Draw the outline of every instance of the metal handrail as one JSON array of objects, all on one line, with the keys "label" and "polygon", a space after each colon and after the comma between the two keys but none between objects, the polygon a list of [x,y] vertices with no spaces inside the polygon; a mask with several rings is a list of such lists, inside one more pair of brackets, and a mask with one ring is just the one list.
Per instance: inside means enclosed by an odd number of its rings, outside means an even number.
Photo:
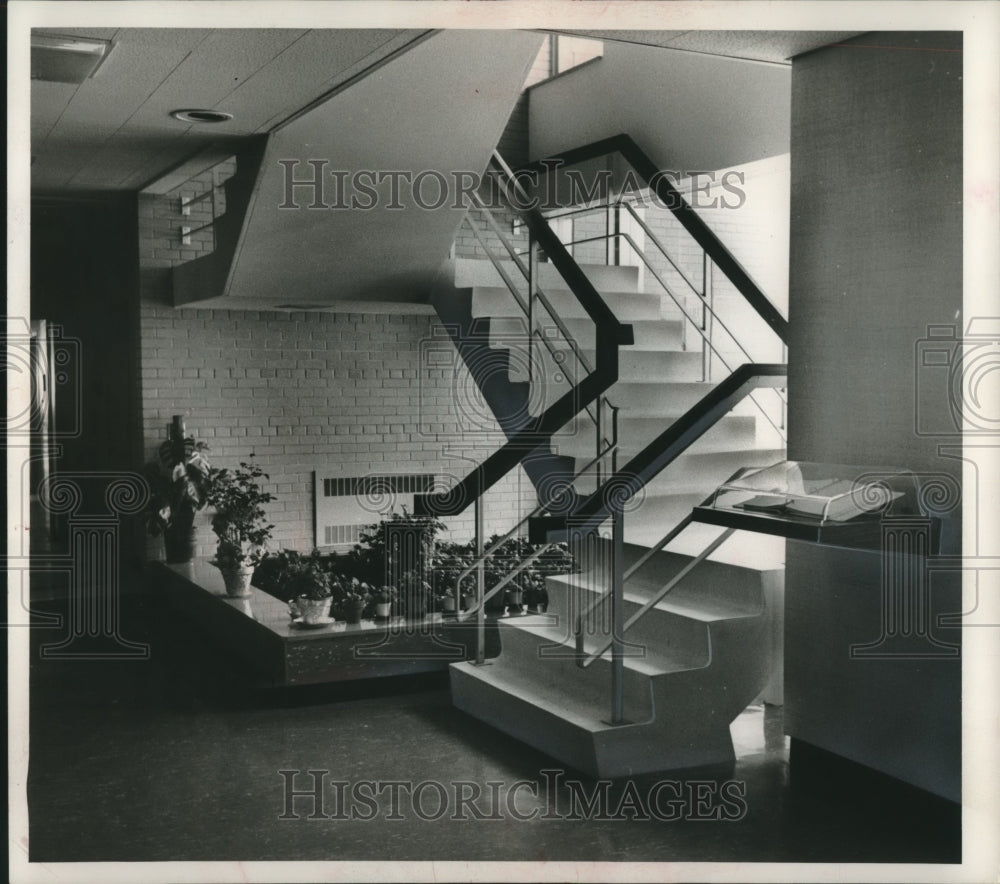
[{"label": "metal handrail", "polygon": [[[690,315],[682,302],[670,289],[653,267],[646,256],[629,234],[621,232],[609,233],[603,235],[571,241],[570,245],[579,244],[619,237],[624,238],[637,254],[651,273],[703,339],[705,343],[728,371],[735,371],[712,341],[711,336],[702,329],[697,320]],[[708,302],[704,301],[703,306],[734,342],[741,353],[753,363],[753,359],[735,336],[720,318]],[[774,421],[755,397],[751,393],[750,398],[782,439],[786,439],[785,433]],[[779,391],[775,393],[784,404],[785,400]]]},{"label": "metal handrail", "polygon": [[623,199],[619,199],[581,208],[547,214],[546,218],[555,219],[606,210],[611,207],[621,207],[625,208],[649,238],[655,244],[662,255],[684,281],[695,295],[700,297],[701,293],[686,273],[671,257],[662,243],[652,230],[638,214],[630,201]]},{"label": "metal handrail", "polygon": [[[649,601],[625,623],[622,630],[623,634],[660,601],[698,564],[719,547],[733,533],[730,529],[716,541],[711,542],[699,555],[690,567],[686,567],[662,588],[653,599]],[[632,576],[655,555],[680,534],[694,521],[690,512],[621,575],[623,583]],[[610,641],[598,652],[592,654],[586,659],[582,659],[582,622],[606,599],[605,594],[594,601],[578,615],[576,623],[576,644],[581,668],[588,666],[597,657],[606,652],[611,645]],[[746,472],[746,468],[740,468],[727,479],[727,483],[732,482]],[[715,499],[714,491],[699,504],[706,507]]]},{"label": "metal handrail", "polygon": [[[514,431],[505,444],[491,454],[448,492],[416,495],[413,503],[416,515],[457,515],[473,502],[479,507],[484,493],[568,422],[584,407],[597,399],[618,381],[618,346],[633,343],[632,327],[619,322],[580,267],[575,262],[539,212],[535,208],[522,215],[529,232],[544,249],[571,291],[595,324],[596,368],[565,394],[546,408],[543,414]],[[506,173],[516,188],[520,187],[506,163],[494,151],[494,159]]]},{"label": "metal handrail", "polygon": [[684,199],[680,193],[669,181],[666,176],[629,135],[623,133],[522,166],[519,170],[545,174],[566,165],[570,165],[618,152],[632,167],[663,204],[676,218],[759,315],[776,333],[784,343],[788,341],[788,321],[771,302],[746,270],[715,233]]},{"label": "metal handrail", "polygon": [[[564,488],[548,500],[540,504],[505,534],[498,539],[488,548],[456,578],[456,589],[479,565],[481,561],[485,561],[504,543],[519,533],[524,525],[531,519],[550,509],[567,490]],[[567,484],[567,489],[579,478],[607,455],[615,452],[617,445],[612,445],[593,458],[572,476]]]},{"label": "metal handrail", "polygon": [[[466,218],[468,225],[523,313],[527,316],[531,315],[530,307],[524,301],[514,282],[500,261],[493,252],[475,224]],[[594,370],[576,342],[540,290],[535,288],[534,293],[552,317],[556,325],[567,341],[574,355],[583,368],[584,372],[589,374]],[[518,259],[510,244],[499,228],[489,211],[481,202],[478,207],[484,214],[505,247],[515,260],[515,264],[525,276],[530,286],[530,273]],[[555,361],[557,352],[550,339],[543,335],[537,334]],[[595,425],[599,423],[596,415],[592,413],[588,405],[584,408]]]},{"label": "metal handrail", "polygon": [[[579,657],[577,664],[580,668],[586,668],[600,657],[650,610],[658,604],[691,572],[734,533],[736,529],[726,529],[721,535],[710,543],[677,574],[654,594],[643,606],[624,622],[619,635],[606,640],[598,649],[592,652],[586,657]],[[576,644],[578,655],[583,654],[583,634],[579,622],[585,614],[581,614],[577,622],[576,637]],[[587,614],[606,599],[606,595],[601,597],[586,610]]]},{"label": "metal handrail", "polygon": [[[481,666],[485,661],[485,603],[495,595],[495,590],[507,584],[510,580],[505,579],[488,593],[485,589],[485,562],[500,546],[520,531],[526,522],[552,506],[558,499],[564,490],[536,508],[504,535],[496,541],[486,550],[482,550],[483,534],[483,495],[477,497],[475,511],[475,525],[478,554],[472,564],[455,579],[455,594],[456,610],[460,607],[461,584],[474,570],[478,571],[476,604],[462,620],[469,620],[474,614],[476,618],[476,663]],[[609,453],[614,457],[618,446],[614,445],[599,453],[571,478],[568,487],[577,479]],[[542,551],[547,551],[553,545],[546,543]],[[514,574],[505,576],[513,577],[523,569],[519,567]],[[538,557],[529,557],[528,565]]]},{"label": "metal handrail", "polygon": [[[759,386],[776,386],[787,378],[787,367],[782,364],[748,364],[739,367],[732,374],[710,390],[705,396],[635,455],[600,488],[583,500],[571,515],[575,529],[584,533],[593,531],[607,519],[613,510],[618,509],[654,477],[668,466],[736,404]],[[561,529],[569,521],[569,517],[549,517],[553,525],[537,526],[545,531]],[[543,533],[537,543],[548,539]],[[539,537],[534,525],[531,533]]]}]

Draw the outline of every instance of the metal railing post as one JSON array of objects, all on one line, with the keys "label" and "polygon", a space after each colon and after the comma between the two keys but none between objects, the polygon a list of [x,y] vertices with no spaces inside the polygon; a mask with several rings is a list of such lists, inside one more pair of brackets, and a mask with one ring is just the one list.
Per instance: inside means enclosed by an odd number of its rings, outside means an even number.
[{"label": "metal railing post", "polygon": [[619,407],[611,405],[612,417],[612,468],[611,466],[612,474],[617,473],[618,469],[618,452],[617,445],[619,436],[618,425]]},{"label": "metal railing post", "polygon": [[477,575],[477,626],[476,665],[483,665],[485,661],[485,561],[483,557],[484,545],[484,508],[483,495],[481,492],[476,498],[474,510],[475,514],[475,538],[476,554],[478,562]]},{"label": "metal railing post", "polygon": [[[596,416],[595,425],[595,455],[598,456],[601,454],[603,442],[603,415],[605,398],[603,395],[597,398],[595,412]],[[596,483],[599,488],[603,477],[603,471],[601,462],[599,459],[596,465]]]},{"label": "metal railing post", "polygon": [[709,306],[709,300],[711,296],[711,261],[707,252],[703,251],[702,256],[702,289],[701,293],[702,305],[702,329],[704,333],[702,344],[702,380],[706,382],[710,381],[711,371],[711,312]]},{"label": "metal railing post", "polygon": [[529,385],[534,383],[534,307],[538,283],[538,251],[537,244],[533,236],[529,233],[528,289],[527,333],[528,337],[528,379]]},{"label": "metal railing post", "polygon": [[621,508],[616,508],[612,514],[612,563],[611,576],[612,580],[611,611],[612,645],[611,649],[612,703],[611,724],[616,725],[624,723],[624,627],[623,532],[624,514]]}]

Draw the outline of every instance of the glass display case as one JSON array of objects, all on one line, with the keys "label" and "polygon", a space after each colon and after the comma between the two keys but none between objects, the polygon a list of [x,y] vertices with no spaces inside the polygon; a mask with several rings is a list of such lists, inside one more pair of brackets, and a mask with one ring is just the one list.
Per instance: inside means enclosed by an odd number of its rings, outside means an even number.
[{"label": "glass display case", "polygon": [[919,478],[911,471],[899,468],[784,461],[768,467],[745,469],[718,488],[709,503],[695,508],[693,519],[706,523],[821,543],[875,548],[880,542],[882,521],[887,518],[931,516],[921,509],[922,497]]}]

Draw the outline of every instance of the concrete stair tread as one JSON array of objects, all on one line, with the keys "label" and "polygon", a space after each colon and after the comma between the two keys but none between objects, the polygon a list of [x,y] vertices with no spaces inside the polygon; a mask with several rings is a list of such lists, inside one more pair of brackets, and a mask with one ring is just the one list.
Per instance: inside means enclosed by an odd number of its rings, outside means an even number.
[{"label": "concrete stair tread", "polygon": [[[623,347],[618,354],[618,371],[620,377],[628,379],[652,379],[664,377],[694,378],[701,375],[701,354],[680,350],[635,350]],[[537,382],[549,385],[549,389],[536,389],[538,397],[551,400],[549,393],[561,394],[565,388],[565,375],[576,381],[581,381],[586,372],[584,364],[578,361],[567,346],[562,352],[556,349],[560,362],[558,366],[546,350],[537,351],[534,357],[539,368],[536,376]],[[510,374],[511,380],[527,380],[527,348],[522,347],[494,348],[496,352],[508,351],[518,355],[511,361]],[[582,350],[581,355],[592,370],[597,364],[596,351]]]},{"label": "concrete stair tread", "polygon": [[[688,454],[721,454],[736,451],[752,451],[755,447],[756,424],[752,423],[753,419],[735,415],[728,415],[720,420],[712,429],[691,444],[687,450]],[[558,448],[560,454],[571,456],[579,459],[576,469],[581,469],[595,454],[593,426],[592,422],[579,424],[583,431],[578,428],[560,431],[552,437],[553,449]],[[641,451],[661,433],[670,426],[670,421],[659,423],[650,423],[645,431],[635,428],[627,433],[619,423],[618,463],[620,467]],[[709,493],[713,488],[705,488],[705,494]]]},{"label": "concrete stair tread", "polygon": [[712,390],[715,384],[696,380],[689,381],[665,379],[661,381],[633,380],[622,378],[607,391],[607,397],[610,402],[621,409],[621,414],[634,413],[648,417],[659,416],[678,417],[686,412]]},{"label": "concrete stair tread", "polygon": [[[785,459],[785,448],[752,448],[748,450],[693,451],[682,455],[645,484],[645,499],[697,495],[699,504],[720,485],[741,467],[769,466]],[[594,492],[594,481],[583,476],[573,484],[580,493],[587,494]]]},{"label": "concrete stair tread", "polygon": [[[715,384],[707,382],[664,379],[655,381],[622,378],[605,393],[609,402],[620,409],[620,419],[628,415],[647,418],[656,417],[677,418],[685,413],[714,388]],[[759,413],[750,400],[745,399],[734,408],[732,414],[756,417]]]},{"label": "concrete stair tread", "polygon": [[[669,379],[694,381],[701,376],[702,364],[702,355],[694,351],[659,349],[640,349],[632,347],[621,347],[618,356],[620,378],[627,381],[633,379],[637,381]],[[582,348],[581,352],[590,365],[596,365],[596,350]]]},{"label": "concrete stair tread", "polygon": [[[635,343],[624,348],[630,351],[683,351],[682,344],[683,323],[679,320],[651,318],[631,320]],[[590,318],[585,319],[569,317],[562,321],[574,339],[582,346],[592,350],[594,325]]]},{"label": "concrete stair tread", "polygon": [[507,702],[524,703],[549,716],[560,719],[564,723],[590,733],[598,733],[615,729],[608,721],[610,712],[609,703],[605,698],[570,695],[558,688],[528,679],[524,673],[497,665],[477,666],[471,663],[455,663],[450,666],[452,673],[476,680],[507,695]]},{"label": "concrete stair tread", "polygon": [[[660,298],[656,296],[624,291],[601,291],[602,299],[621,323],[636,320],[661,320]],[[479,286],[472,289],[472,317],[523,317],[524,313],[507,288]],[[584,307],[570,290],[546,289],[543,294],[560,317],[583,318],[588,316]],[[548,312],[540,304],[537,309],[539,321],[544,323]]]},{"label": "concrete stair tread", "polygon": [[[693,451],[680,456],[644,486],[646,499],[666,497],[697,495],[700,503],[720,484],[731,476],[738,468],[746,466],[769,466],[784,459],[785,449],[751,449],[747,450]],[[583,477],[574,484],[580,493],[591,493],[594,489],[594,482]]]},{"label": "concrete stair tread", "polygon": [[[761,615],[761,605],[739,604],[716,598],[699,599],[690,593],[686,596],[679,595],[682,588],[678,587],[657,603],[654,609],[664,611],[674,615],[684,617],[704,623],[708,623],[742,619]],[[624,594],[626,600],[642,606],[650,597],[661,589],[663,584],[644,583],[642,591],[636,585],[630,590],[627,585]]]},{"label": "concrete stair tread", "polygon": [[[651,440],[667,429],[675,421],[658,416],[648,416],[629,414],[619,417],[618,423],[620,442],[620,450],[640,450],[641,444],[629,440],[641,434]],[[752,416],[726,414],[700,438],[705,439],[715,432],[729,428],[753,428],[757,424]],[[573,423],[554,434],[553,440],[574,434]],[[584,425],[592,425],[588,420]]]},{"label": "concrete stair tread", "polygon": [[[717,597],[697,589],[685,591],[684,586],[680,585],[655,605],[655,609],[704,623],[740,619],[759,615],[760,603],[743,602]],[[625,583],[624,596],[626,602],[640,606],[645,604],[653,594],[659,591],[667,581],[656,582],[634,577]],[[594,595],[593,583],[578,575],[556,575],[549,579],[553,581],[581,587]]]},{"label": "concrete stair tread", "polygon": [[[742,531],[737,531],[708,557],[711,561],[759,571],[783,570],[785,559],[785,542],[783,538]],[[720,535],[724,529],[712,525],[693,523],[665,547],[665,551],[691,557],[697,556],[709,543]],[[632,545],[649,547],[665,535],[667,529],[645,532],[636,532],[629,537],[626,521],[626,542]]]},{"label": "concrete stair tread", "polygon": [[[686,352],[682,344],[682,323],[676,320],[662,319],[636,319],[629,322],[633,328],[634,344],[623,347],[623,352]],[[490,347],[505,348],[515,345],[523,345],[527,336],[527,320],[523,316],[499,316],[490,318]],[[593,349],[595,326],[589,318],[573,317],[560,317],[573,340],[586,349]],[[554,323],[545,321],[544,314],[538,325],[556,345],[566,343],[562,333]]]},{"label": "concrete stair tread", "polygon": [[[685,654],[667,655],[657,650],[644,657],[628,656],[624,659],[625,670],[650,677],[663,676],[673,672],[684,672],[702,668],[704,664],[692,660]],[[541,642],[565,645],[569,650],[573,647],[566,642],[565,627],[549,625],[544,619],[545,615],[528,615],[524,617],[508,618],[497,621],[501,626],[501,645],[505,629],[518,629],[534,636]],[[596,651],[600,643],[600,636],[585,636],[584,648],[587,655]],[[600,658],[605,662],[609,662],[610,650]]]},{"label": "concrete stair tread", "polygon": [[[631,266],[609,266],[605,264],[585,264],[577,262],[580,268],[598,291],[616,288],[633,293],[638,291],[638,268]],[[455,287],[496,286],[504,285],[502,278],[490,260],[483,258],[457,258],[455,262]],[[543,290],[565,287],[565,282],[559,272],[550,262],[540,261],[538,265],[539,283]],[[504,271],[518,285],[525,277],[512,260],[499,260]]]}]

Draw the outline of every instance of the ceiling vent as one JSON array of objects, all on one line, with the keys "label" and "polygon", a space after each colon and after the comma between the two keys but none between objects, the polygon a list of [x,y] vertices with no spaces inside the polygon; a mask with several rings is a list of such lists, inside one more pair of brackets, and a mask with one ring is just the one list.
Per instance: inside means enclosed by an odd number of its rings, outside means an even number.
[{"label": "ceiling vent", "polygon": [[34,33],[31,37],[31,79],[53,82],[79,84],[93,75],[111,51],[112,45],[109,41],[87,38]]}]

